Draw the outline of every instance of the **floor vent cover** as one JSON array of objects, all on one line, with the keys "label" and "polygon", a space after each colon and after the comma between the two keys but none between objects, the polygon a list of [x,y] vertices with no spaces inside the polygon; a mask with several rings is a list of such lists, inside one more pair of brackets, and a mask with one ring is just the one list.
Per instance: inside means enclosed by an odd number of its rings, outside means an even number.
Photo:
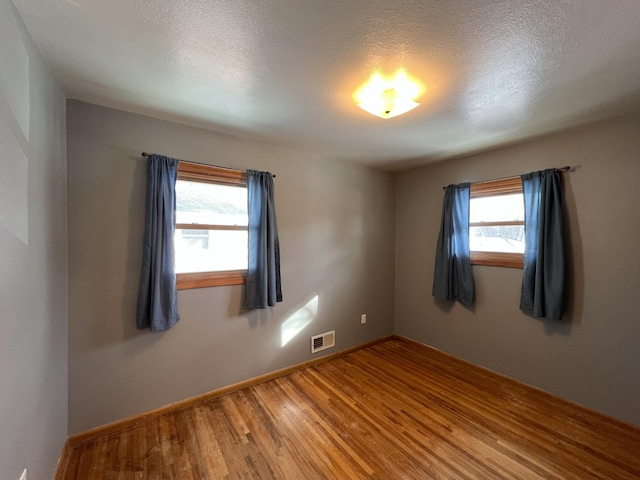
[{"label": "floor vent cover", "polygon": [[311,353],[315,353],[335,346],[335,330],[311,337]]}]

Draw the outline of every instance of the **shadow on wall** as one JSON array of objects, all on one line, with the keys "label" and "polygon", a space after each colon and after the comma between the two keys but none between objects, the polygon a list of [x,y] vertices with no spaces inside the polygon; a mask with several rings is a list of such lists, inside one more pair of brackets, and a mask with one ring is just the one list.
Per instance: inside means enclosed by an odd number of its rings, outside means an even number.
[{"label": "shadow on wall", "polygon": [[127,240],[126,264],[122,296],[121,312],[122,326],[122,337],[112,339],[116,342],[150,332],[147,330],[137,330],[135,318],[142,260],[142,251],[146,195],[146,174],[147,160],[136,154],[127,156],[125,161],[132,165],[124,175],[131,175],[131,185],[126,229],[128,233]]},{"label": "shadow on wall", "polygon": [[[570,181],[571,177],[581,166],[572,166],[572,173],[561,176],[564,190],[564,209],[563,213],[565,219],[563,235],[565,239],[566,263],[566,272],[565,311],[561,320],[536,319],[542,323],[546,336],[557,335],[569,336],[574,325],[580,325],[583,317],[584,293],[583,252],[580,230],[577,220],[577,207]],[[576,284],[579,280],[581,285]]]},{"label": "shadow on wall", "polygon": [[[556,322],[558,328],[562,330],[562,325],[573,324],[579,325],[583,319],[584,297],[584,288],[583,253],[582,240],[579,225],[577,221],[577,207],[570,180],[575,171],[581,168],[580,164],[573,167],[571,174],[563,175],[564,199],[564,213],[566,221],[563,234],[566,240],[567,256],[567,274],[566,309],[561,322]],[[545,326],[545,331],[550,334],[555,333],[552,326]],[[576,284],[579,280],[580,285]]]},{"label": "shadow on wall", "polygon": [[455,304],[459,304],[461,308],[463,308],[469,312],[475,314],[476,312],[476,308],[475,303],[472,305],[464,305],[459,302],[455,301],[441,299],[432,297],[434,303],[439,310],[444,313],[449,313],[453,308]]},{"label": "shadow on wall", "polygon": [[0,227],[4,227],[25,245],[29,246],[29,221],[28,180],[31,121],[32,97],[31,72],[31,59],[25,45],[29,40],[23,37],[23,33],[16,20],[18,14],[12,5],[2,6],[6,21],[0,31],[0,58],[10,60],[12,67],[0,69],[0,144],[2,148],[2,172],[0,179]]}]

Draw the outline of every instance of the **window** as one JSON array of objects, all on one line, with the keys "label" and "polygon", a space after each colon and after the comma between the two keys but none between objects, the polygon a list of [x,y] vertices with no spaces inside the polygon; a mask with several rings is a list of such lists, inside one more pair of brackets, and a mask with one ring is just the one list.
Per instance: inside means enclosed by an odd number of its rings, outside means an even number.
[{"label": "window", "polygon": [[524,203],[522,185],[520,177],[471,184],[469,236],[471,256],[471,263],[478,265],[490,265],[519,268],[523,268],[524,244]]},{"label": "window", "polygon": [[213,286],[241,284],[245,282],[247,266],[247,236],[248,228],[246,172],[184,162],[179,163],[176,187],[175,263],[178,290]]}]

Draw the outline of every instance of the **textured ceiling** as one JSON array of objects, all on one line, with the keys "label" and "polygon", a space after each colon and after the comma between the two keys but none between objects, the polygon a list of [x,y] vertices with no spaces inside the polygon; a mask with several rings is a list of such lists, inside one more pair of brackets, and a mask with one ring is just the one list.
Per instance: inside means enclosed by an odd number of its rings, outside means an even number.
[{"label": "textured ceiling", "polygon": [[[474,151],[640,108],[640,0],[97,0],[14,0],[30,31],[68,98],[135,112],[383,168],[396,169]],[[367,114],[355,105],[351,96],[375,69],[388,74],[402,67],[426,85],[420,108],[387,121]]]}]

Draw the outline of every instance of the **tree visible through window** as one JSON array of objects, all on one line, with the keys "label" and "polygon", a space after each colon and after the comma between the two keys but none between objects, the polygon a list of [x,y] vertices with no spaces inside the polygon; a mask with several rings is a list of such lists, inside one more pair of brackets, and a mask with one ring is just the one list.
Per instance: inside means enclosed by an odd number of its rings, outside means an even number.
[{"label": "tree visible through window", "polygon": [[203,165],[180,162],[176,187],[176,204],[175,259],[178,289],[182,289],[243,283],[246,277],[247,261],[247,229],[248,224],[246,176],[245,172]]},{"label": "tree visible through window", "polygon": [[522,191],[522,183],[519,177],[471,184],[469,236],[472,264],[514,267],[523,268],[524,240],[524,203]]}]

